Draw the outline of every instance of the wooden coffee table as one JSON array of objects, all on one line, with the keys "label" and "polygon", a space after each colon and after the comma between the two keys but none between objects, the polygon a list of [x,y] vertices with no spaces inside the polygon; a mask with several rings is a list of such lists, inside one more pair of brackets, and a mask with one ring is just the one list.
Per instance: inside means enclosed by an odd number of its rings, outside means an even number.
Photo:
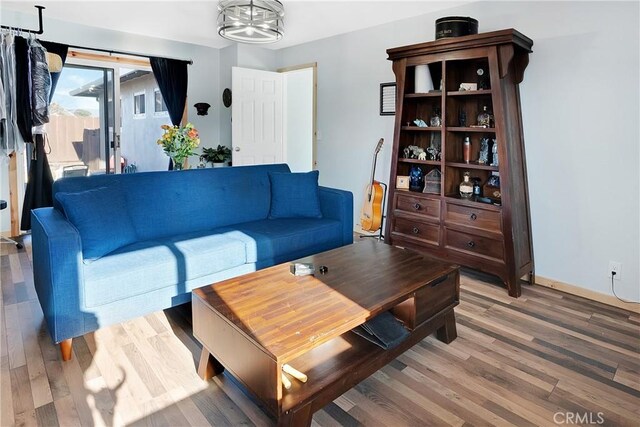
[{"label": "wooden coffee table", "polygon": [[[361,242],[298,260],[328,267],[328,273],[311,276],[295,276],[290,273],[290,262],[201,288],[193,291],[193,334],[203,345],[198,372],[203,379],[208,379],[226,369],[255,396],[278,421],[279,425],[310,425],[312,414],[363,380],[434,331],[440,340],[448,343],[457,337],[453,307],[459,302],[459,267],[434,260],[418,253],[371,241]],[[349,330],[387,310],[391,310],[411,332],[408,338],[395,348],[386,351]],[[292,378],[290,390],[283,390],[281,371],[283,364],[288,364],[307,375],[309,380],[304,384]]]}]

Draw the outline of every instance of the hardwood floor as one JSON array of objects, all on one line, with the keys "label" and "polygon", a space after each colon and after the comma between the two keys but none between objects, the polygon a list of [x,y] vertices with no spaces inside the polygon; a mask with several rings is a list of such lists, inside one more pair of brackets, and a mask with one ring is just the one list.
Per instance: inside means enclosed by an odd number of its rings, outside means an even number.
[{"label": "hardwood floor", "polygon": [[[461,276],[461,304],[456,309],[458,338],[448,346],[431,336],[314,415],[313,424],[322,426],[479,425],[531,425],[578,424],[637,425],[640,418],[640,315],[545,288],[524,286],[521,299],[512,299],[493,280],[466,272]],[[1,279],[0,328],[1,369],[0,382],[0,425],[80,426],[123,425],[217,425],[270,425],[274,423],[225,375],[205,384],[195,372],[201,348],[192,336],[186,308],[170,309],[107,328],[74,340],[72,361],[63,363],[58,350],[49,337],[33,287],[29,239],[24,251],[3,243],[0,254]]]}]

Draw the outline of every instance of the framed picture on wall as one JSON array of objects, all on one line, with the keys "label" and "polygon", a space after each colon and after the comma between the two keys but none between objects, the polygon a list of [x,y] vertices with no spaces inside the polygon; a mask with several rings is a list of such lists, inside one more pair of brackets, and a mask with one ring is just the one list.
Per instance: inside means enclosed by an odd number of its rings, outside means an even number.
[{"label": "framed picture on wall", "polygon": [[396,82],[392,82],[388,83],[380,83],[380,116],[389,115],[395,115],[396,105]]}]

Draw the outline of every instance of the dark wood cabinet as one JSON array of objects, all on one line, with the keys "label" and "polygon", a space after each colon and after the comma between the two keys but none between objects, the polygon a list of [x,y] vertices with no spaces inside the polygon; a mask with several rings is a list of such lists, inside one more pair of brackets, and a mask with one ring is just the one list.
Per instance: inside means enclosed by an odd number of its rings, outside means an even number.
[{"label": "dark wood cabinet", "polygon": [[[498,31],[441,40],[387,50],[396,77],[397,101],[385,242],[426,252],[433,256],[496,275],[504,281],[510,296],[520,296],[520,278],[528,273],[533,281],[534,271],[527,178],[519,90],[533,42],[515,29]],[[438,168],[441,174],[440,194],[395,189],[396,177],[409,175],[418,166],[424,175]],[[459,186],[466,172],[480,184],[485,199],[460,197]],[[416,68],[419,64],[428,66],[435,90],[424,93],[415,93]],[[415,146],[427,151],[440,150],[440,156],[423,160],[406,156],[407,146]],[[419,118],[428,124],[434,115],[440,115],[440,126],[418,127],[414,121]],[[479,115],[485,111],[493,116],[486,127],[480,127]],[[488,158],[480,159],[482,140],[488,143]],[[470,158],[466,161],[464,143],[467,138],[470,143]],[[461,83],[476,84],[475,90],[461,90]],[[499,187],[488,185],[495,180],[499,178]],[[495,140],[495,155],[491,152]]]}]

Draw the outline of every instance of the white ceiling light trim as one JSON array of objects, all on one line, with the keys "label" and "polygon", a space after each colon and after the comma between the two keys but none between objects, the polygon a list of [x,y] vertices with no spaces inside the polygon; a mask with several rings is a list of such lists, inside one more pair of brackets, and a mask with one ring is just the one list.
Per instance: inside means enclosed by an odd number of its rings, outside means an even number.
[{"label": "white ceiling light trim", "polygon": [[284,8],[281,2],[277,0],[220,0],[218,4],[218,11],[217,30],[219,35],[226,39],[246,43],[272,43],[281,39],[284,33]]}]

